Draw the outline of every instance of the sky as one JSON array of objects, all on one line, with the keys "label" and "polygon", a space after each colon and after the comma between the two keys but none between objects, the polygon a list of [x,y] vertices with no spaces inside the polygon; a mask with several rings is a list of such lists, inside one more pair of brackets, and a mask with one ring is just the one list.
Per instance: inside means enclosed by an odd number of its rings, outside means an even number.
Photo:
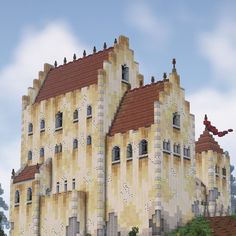
[{"label": "sky", "polygon": [[[2,109],[0,115],[0,181],[5,192],[3,196],[9,204],[9,188],[10,178],[12,167],[16,170],[20,167],[21,97],[27,93],[27,88],[32,86],[33,80],[38,77],[38,71],[42,70],[44,62],[53,64],[56,59],[61,65],[65,56],[68,61],[72,60],[73,52],[80,56],[85,48],[89,54],[95,45],[99,51],[105,41],[108,46],[113,44],[115,38],[122,34],[130,39],[130,48],[134,50],[135,59],[139,64],[140,72],[145,76],[145,84],[150,82],[151,76],[155,76],[156,80],[162,79],[163,72],[171,73],[171,58],[176,58],[177,62],[176,66],[181,80],[181,86],[185,89],[186,99],[190,101],[191,113],[195,114],[196,130],[196,140],[204,129],[202,122],[206,113],[215,126],[221,130],[232,128],[236,131],[236,43],[236,1],[209,0],[189,1],[178,0],[174,1],[167,0],[143,1],[139,0],[133,1],[115,0],[85,1],[33,1],[25,0],[21,1],[2,1],[0,7],[0,105]],[[227,135],[222,138],[216,138],[223,149],[229,151],[231,158],[231,163],[236,166],[236,157],[235,132]]]}]

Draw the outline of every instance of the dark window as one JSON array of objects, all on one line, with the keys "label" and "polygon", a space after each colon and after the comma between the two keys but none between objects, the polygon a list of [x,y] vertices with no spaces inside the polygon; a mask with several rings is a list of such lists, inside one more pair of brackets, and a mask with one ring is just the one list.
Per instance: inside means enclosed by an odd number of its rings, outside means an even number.
[{"label": "dark window", "polygon": [[183,153],[184,157],[190,157],[190,147],[186,148],[185,146],[183,149]]},{"label": "dark window", "polygon": [[62,144],[60,143],[58,147],[58,152],[62,152]]},{"label": "dark window", "polygon": [[58,153],[59,151],[59,147],[56,143],[55,148],[55,153]]},{"label": "dark window", "polygon": [[176,154],[180,155],[180,144],[174,144],[173,149],[175,154]]},{"label": "dark window", "polygon": [[79,140],[75,139],[73,141],[73,149],[77,149],[78,147],[78,141]]},{"label": "dark window", "polygon": [[226,176],[226,168],[224,168],[226,167],[222,168],[222,175],[225,176]]},{"label": "dark window", "polygon": [[32,201],[32,190],[33,189],[29,188],[27,190],[27,201]]},{"label": "dark window", "polygon": [[66,193],[67,189],[67,180],[65,180],[64,183],[64,190]]},{"label": "dark window", "polygon": [[31,123],[29,123],[28,128],[28,133],[31,134],[33,133],[33,124]]},{"label": "dark window", "polygon": [[87,145],[91,145],[92,142],[90,134],[88,137],[87,135]]},{"label": "dark window", "polygon": [[114,146],[116,147],[113,147],[112,152],[112,161],[116,161],[120,160],[120,148],[118,146]]},{"label": "dark window", "polygon": [[170,141],[168,140],[169,141],[164,140],[163,143],[163,150],[169,152],[171,151],[170,145]]},{"label": "dark window", "polygon": [[219,171],[219,166],[217,165],[215,165],[215,173],[218,174],[219,174],[220,170]]},{"label": "dark window", "polygon": [[15,195],[15,202],[16,204],[20,203],[20,195],[19,190],[16,190]]},{"label": "dark window", "polygon": [[139,155],[144,155],[148,153],[148,142],[146,140],[142,140],[139,144]]},{"label": "dark window", "polygon": [[59,182],[57,182],[56,191],[58,194],[59,192],[60,189],[59,188]]},{"label": "dark window", "polygon": [[28,151],[28,160],[32,160],[32,151]]},{"label": "dark window", "polygon": [[92,115],[92,109],[91,105],[88,105],[87,108],[87,117],[91,117]]},{"label": "dark window", "polygon": [[129,80],[129,66],[128,68],[126,64],[125,64],[123,65],[122,66],[122,80],[128,82]]},{"label": "dark window", "polygon": [[127,158],[132,158],[133,153],[132,146],[131,144],[128,144],[127,149]]},{"label": "dark window", "polygon": [[78,110],[76,109],[73,114],[73,119],[74,121],[78,121]]},{"label": "dark window", "polygon": [[44,148],[40,148],[40,157],[44,157]]},{"label": "dark window", "polygon": [[75,179],[73,179],[72,182],[72,189],[75,189]]},{"label": "dark window", "polygon": [[45,130],[45,120],[42,119],[40,122],[40,129],[41,131]]},{"label": "dark window", "polygon": [[173,114],[173,126],[176,127],[180,128],[180,115],[176,112],[174,113]]},{"label": "dark window", "polygon": [[56,120],[55,127],[56,129],[61,128],[62,128],[63,120],[63,113],[62,112],[58,112],[56,115]]}]

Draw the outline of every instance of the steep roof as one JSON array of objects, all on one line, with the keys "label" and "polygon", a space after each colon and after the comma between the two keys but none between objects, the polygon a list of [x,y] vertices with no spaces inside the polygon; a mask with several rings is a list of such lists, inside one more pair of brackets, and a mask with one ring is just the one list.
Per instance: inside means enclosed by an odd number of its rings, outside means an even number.
[{"label": "steep roof", "polygon": [[39,169],[40,165],[32,165],[30,166],[26,166],[18,175],[14,177],[13,182],[14,183],[16,183],[28,180],[34,179],[36,173],[39,173]]},{"label": "steep roof", "polygon": [[119,107],[110,129],[109,133],[110,137],[116,133],[123,133],[129,130],[135,130],[141,127],[147,127],[154,123],[154,102],[158,100],[160,91],[164,90],[164,81],[159,81],[154,83],[127,91],[122,99]]},{"label": "steep roof", "polygon": [[218,141],[217,143],[211,134],[210,134],[208,130],[205,130],[200,136],[198,140],[198,141],[195,142],[195,149],[196,153],[202,153],[200,152],[211,150],[216,152],[219,153],[223,154],[223,150],[218,143]]},{"label": "steep roof", "polygon": [[97,83],[98,70],[103,68],[103,62],[108,59],[108,55],[111,50],[113,50],[113,46],[109,48],[98,52],[60,66],[50,70],[36,98],[35,102],[39,102],[46,99],[53,97],[87,86]]}]

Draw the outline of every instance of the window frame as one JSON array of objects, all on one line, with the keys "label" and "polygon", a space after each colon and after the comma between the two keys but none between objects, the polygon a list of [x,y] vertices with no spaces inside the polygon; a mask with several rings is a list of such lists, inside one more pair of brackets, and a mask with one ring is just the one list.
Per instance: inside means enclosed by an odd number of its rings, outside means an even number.
[{"label": "window frame", "polygon": [[[40,132],[44,132],[45,130],[45,119],[41,119],[40,122]],[[43,123],[43,127],[42,125]]]},{"label": "window frame", "polygon": [[[148,154],[148,141],[146,139],[142,139],[139,143],[139,157],[147,156]],[[146,150],[142,149],[145,147]]]},{"label": "window frame", "polygon": [[63,129],[63,112],[61,112],[59,111],[55,116],[55,131],[57,131]]},{"label": "window frame", "polygon": [[178,129],[178,131],[181,127],[181,121],[180,114],[178,112],[174,112],[173,114],[172,123],[173,128]]},{"label": "window frame", "polygon": [[33,155],[32,150],[29,150],[28,153],[28,161],[31,161],[33,157]]},{"label": "window frame", "polygon": [[127,146],[126,151],[126,159],[128,159],[128,160],[133,158],[133,148],[131,143],[130,142]]},{"label": "window frame", "polygon": [[18,206],[20,203],[20,191],[18,189],[15,191],[15,195],[14,202],[15,206]]},{"label": "window frame", "polygon": [[79,139],[75,138],[73,140],[73,150],[78,149],[78,140]]},{"label": "window frame", "polygon": [[92,139],[91,135],[88,135],[86,139],[86,144],[88,145],[92,145]]},{"label": "window frame", "polygon": [[40,150],[40,157],[44,157],[45,153],[45,151],[43,147],[41,147]]},{"label": "window frame", "polygon": [[74,123],[78,122],[79,117],[79,113],[78,109],[75,109],[73,113],[73,121]]},{"label": "window frame", "polygon": [[27,189],[27,203],[31,203],[32,201],[32,189],[33,188],[29,187]]},{"label": "window frame", "polygon": [[116,145],[116,147],[115,145],[112,149],[112,163],[119,163],[121,158],[121,156],[120,147]]},{"label": "window frame", "polygon": [[29,136],[33,134],[33,124],[30,122],[28,125],[28,134]]},{"label": "window frame", "polygon": [[92,117],[92,106],[91,105],[87,105],[87,114],[86,112],[87,116],[87,119]]},{"label": "window frame", "polygon": [[163,141],[163,147],[162,148],[164,153],[171,154],[171,145],[170,140],[165,141],[167,140],[165,138]]},{"label": "window frame", "polygon": [[129,83],[129,68],[126,63],[122,65],[121,66],[121,81],[127,83]]}]

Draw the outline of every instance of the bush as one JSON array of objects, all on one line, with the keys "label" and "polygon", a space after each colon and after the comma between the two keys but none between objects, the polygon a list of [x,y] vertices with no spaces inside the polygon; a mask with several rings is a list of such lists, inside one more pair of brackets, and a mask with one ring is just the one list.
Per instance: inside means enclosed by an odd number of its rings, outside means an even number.
[{"label": "bush", "polygon": [[212,232],[212,230],[209,225],[207,220],[203,217],[198,217],[194,219],[186,224],[185,226],[181,227],[178,228],[169,234],[167,235],[170,236],[211,236]]},{"label": "bush", "polygon": [[128,236],[136,236],[139,231],[139,228],[137,227],[132,227],[132,229],[128,234]]}]

